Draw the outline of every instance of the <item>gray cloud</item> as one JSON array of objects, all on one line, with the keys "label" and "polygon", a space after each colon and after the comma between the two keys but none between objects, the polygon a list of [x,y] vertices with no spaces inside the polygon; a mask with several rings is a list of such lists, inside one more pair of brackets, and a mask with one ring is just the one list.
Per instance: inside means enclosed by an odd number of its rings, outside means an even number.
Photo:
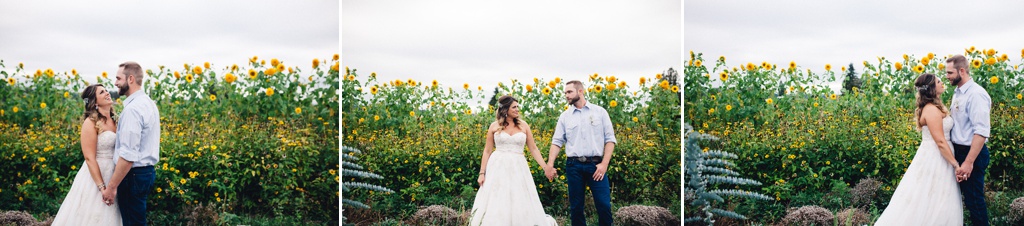
[{"label": "gray cloud", "polygon": [[671,67],[678,70],[681,63],[681,28],[680,1],[655,1],[644,4],[603,1],[539,1],[485,2],[467,1],[424,2],[368,1],[346,2],[342,5],[342,50],[343,64],[359,71],[364,76],[376,71],[380,80],[413,79],[428,82],[435,79],[444,86],[461,88],[463,82],[490,90],[499,82],[508,83],[509,79],[529,80],[535,77],[585,80],[591,74],[614,75],[635,86],[641,76],[650,78]]},{"label": "gray cloud", "polygon": [[263,1],[200,1],[196,0],[165,2],[75,1],[56,3],[44,1],[18,1],[0,0],[0,59],[4,59],[9,71],[21,61],[29,71],[51,68],[59,72],[75,69],[86,78],[106,72],[113,73],[119,63],[130,60],[138,62],[148,69],[156,69],[157,64],[180,70],[183,63],[196,64],[211,62],[215,68],[227,67],[233,64],[245,65],[251,56],[258,56],[262,59],[278,58],[287,65],[309,69],[313,58],[327,59],[339,51],[339,2],[327,0],[283,2]]}]

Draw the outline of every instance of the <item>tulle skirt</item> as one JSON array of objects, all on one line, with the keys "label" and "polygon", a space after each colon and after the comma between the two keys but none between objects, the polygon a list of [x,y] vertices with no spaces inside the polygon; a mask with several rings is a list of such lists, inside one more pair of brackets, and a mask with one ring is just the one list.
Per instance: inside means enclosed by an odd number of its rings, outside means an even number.
[{"label": "tulle skirt", "polygon": [[[91,176],[88,164],[83,163],[73,182],[71,187],[51,225],[57,226],[62,225],[122,225],[121,217],[116,200],[113,205],[108,206],[102,202],[102,193],[98,190]],[[114,164],[112,159],[98,159],[97,161],[104,183],[108,183],[114,171]]]},{"label": "tulle skirt", "polygon": [[557,225],[556,221],[549,215],[545,214],[538,195],[533,177],[529,170],[526,158],[522,154],[500,151],[493,151],[487,162],[487,169],[484,183],[476,195],[472,211],[471,225],[502,226],[507,225]]},{"label": "tulle skirt", "polygon": [[896,189],[888,206],[874,224],[879,226],[890,225],[963,225],[963,210],[959,188],[954,172],[955,168],[947,163],[942,156],[938,147],[934,141],[923,141],[907,170]]}]

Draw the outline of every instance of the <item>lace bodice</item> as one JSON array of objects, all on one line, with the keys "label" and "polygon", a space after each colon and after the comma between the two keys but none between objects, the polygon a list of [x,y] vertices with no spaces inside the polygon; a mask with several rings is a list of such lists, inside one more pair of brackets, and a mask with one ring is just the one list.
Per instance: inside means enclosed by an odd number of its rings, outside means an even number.
[{"label": "lace bodice", "polygon": [[[954,122],[951,116],[948,116],[943,119],[942,125],[943,123],[943,133],[948,143],[949,140],[950,142],[950,133]],[[921,128],[922,137],[922,141],[929,141],[934,142],[934,140],[929,129],[927,125],[926,125]]]},{"label": "lace bodice", "polygon": [[100,134],[97,137],[96,159],[99,160],[109,159],[113,159],[113,153],[115,145],[116,133],[109,131],[105,131]]},{"label": "lace bodice", "polygon": [[526,141],[526,134],[522,132],[517,133],[514,135],[510,135],[506,132],[502,131],[498,131],[494,138],[495,146],[495,151],[499,151],[522,155]]}]

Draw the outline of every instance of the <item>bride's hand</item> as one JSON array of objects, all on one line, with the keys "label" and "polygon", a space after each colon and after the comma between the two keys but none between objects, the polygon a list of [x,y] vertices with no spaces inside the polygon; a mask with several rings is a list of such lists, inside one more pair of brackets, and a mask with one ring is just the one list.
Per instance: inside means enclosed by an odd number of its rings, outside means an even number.
[{"label": "bride's hand", "polygon": [[482,188],[482,186],[485,181],[485,175],[479,175],[478,179],[478,183]]}]

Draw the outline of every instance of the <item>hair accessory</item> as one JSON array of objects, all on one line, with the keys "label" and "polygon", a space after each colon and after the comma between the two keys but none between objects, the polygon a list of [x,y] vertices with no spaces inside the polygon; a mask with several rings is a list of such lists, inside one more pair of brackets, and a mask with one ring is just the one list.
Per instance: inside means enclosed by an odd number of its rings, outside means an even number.
[{"label": "hair accessory", "polygon": [[917,90],[922,92],[926,91],[931,87],[927,86],[916,86]]}]

